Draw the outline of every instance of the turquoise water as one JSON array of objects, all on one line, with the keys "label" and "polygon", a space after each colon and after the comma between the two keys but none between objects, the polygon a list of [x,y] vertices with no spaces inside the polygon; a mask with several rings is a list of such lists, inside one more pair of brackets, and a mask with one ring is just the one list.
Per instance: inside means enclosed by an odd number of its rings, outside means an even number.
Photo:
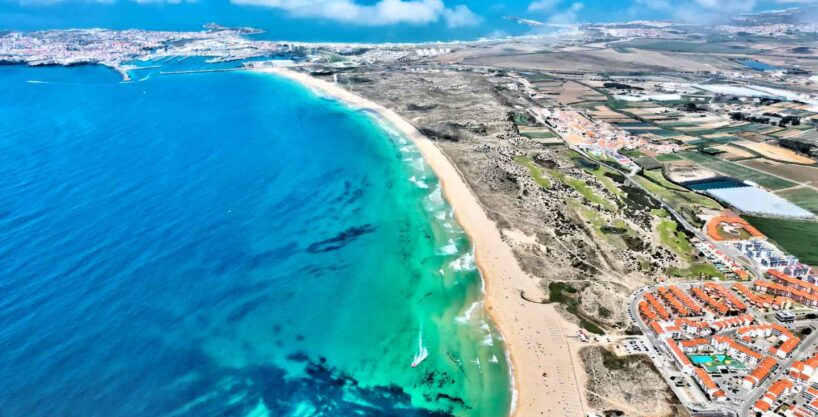
[{"label": "turquoise water", "polygon": [[[468,240],[453,220],[451,208],[443,201],[437,181],[407,141],[382,129],[369,116],[313,95],[296,84],[267,75],[242,72],[145,77],[145,82],[120,83],[117,74],[98,67],[35,68],[1,67],[4,88],[0,90],[0,229],[4,233],[0,245],[0,406],[3,416],[123,417],[142,416],[503,416],[510,407],[510,380],[499,334],[486,319],[480,303],[481,285]],[[416,369],[410,367],[420,339],[430,354]]]},{"label": "turquoise water", "polygon": [[719,363],[724,362],[726,355],[691,355],[690,360],[695,364],[701,364],[713,362]]}]

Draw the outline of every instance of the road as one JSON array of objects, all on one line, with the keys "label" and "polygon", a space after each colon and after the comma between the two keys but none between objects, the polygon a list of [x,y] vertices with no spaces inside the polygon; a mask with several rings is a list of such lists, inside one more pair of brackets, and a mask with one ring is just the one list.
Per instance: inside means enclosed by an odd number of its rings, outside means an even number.
[{"label": "road", "polygon": [[740,410],[740,417],[748,416],[751,409],[755,402],[767,389],[772,383],[787,373],[792,364],[796,359],[798,353],[806,351],[813,351],[818,341],[818,333],[814,332],[803,340],[796,351],[787,359],[779,364],[779,368],[771,374],[769,378],[761,385],[749,393]]},{"label": "road", "polygon": [[[648,326],[644,323],[639,314],[638,304],[646,292],[651,292],[662,285],[655,285],[653,286],[644,287],[631,294],[629,301],[629,311],[631,318],[639,327],[648,340],[655,353],[654,355],[650,355],[656,367],[676,396],[688,410],[692,410],[710,412],[717,412],[727,413],[727,415],[736,415],[737,410],[732,407],[728,404],[724,404],[720,407],[712,407],[708,408],[705,404],[695,403],[686,403],[684,399],[688,397],[687,393],[683,392],[680,387],[676,386],[674,381],[670,380],[666,370],[665,356],[660,350],[661,343],[656,337]],[[680,287],[689,286],[693,284],[679,284]]]},{"label": "road", "polygon": [[[702,408],[700,404],[683,404],[689,409],[697,409],[701,411],[728,412],[736,414],[740,417],[748,416],[756,400],[764,394],[771,384],[787,373],[792,364],[801,352],[812,352],[818,345],[818,332],[814,332],[804,339],[797,349],[790,357],[779,363],[779,368],[771,374],[769,378],[746,395],[744,401],[737,407],[730,404],[722,404],[718,407],[708,408]],[[638,303],[646,292],[654,290],[662,285],[656,285],[639,289],[629,297],[629,311],[631,318],[640,328],[658,354],[651,357],[657,369],[665,369],[664,354],[659,353],[660,342],[639,316]],[[684,397],[681,392],[664,372],[660,372],[681,402]],[[676,284],[683,288],[696,284]]]},{"label": "road", "polygon": [[692,225],[679,213],[662,199],[636,181],[631,178],[638,173],[638,170],[626,173],[617,168],[595,158],[589,155],[582,150],[569,145],[569,148],[591,160],[604,166],[624,176],[628,184],[637,187],[655,200],[660,202],[661,207],[674,217],[674,219],[688,231],[702,241],[710,243],[729,256],[737,263],[743,266],[753,275],[755,279],[763,279],[763,273],[754,262],[739,251],[735,247],[712,241],[702,230]]}]

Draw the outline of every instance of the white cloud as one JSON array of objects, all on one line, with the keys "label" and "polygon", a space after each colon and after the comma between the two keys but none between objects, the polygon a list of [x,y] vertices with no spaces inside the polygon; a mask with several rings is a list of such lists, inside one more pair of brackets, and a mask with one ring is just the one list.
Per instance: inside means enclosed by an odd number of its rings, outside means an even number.
[{"label": "white cloud", "polygon": [[465,5],[458,5],[453,8],[445,9],[443,13],[443,17],[449,27],[459,27],[474,26],[483,21],[481,17],[473,12]]},{"label": "white cloud", "polygon": [[403,23],[419,25],[432,23],[442,19],[451,27],[468,26],[477,24],[482,19],[463,4],[452,8],[447,7],[442,0],[380,0],[373,4],[362,4],[354,0],[230,0],[236,4],[259,6],[282,10],[296,17],[319,18],[361,25],[379,26]]},{"label": "white cloud", "polygon": [[568,8],[552,15],[547,19],[546,23],[553,25],[569,25],[577,23],[578,19],[578,13],[584,8],[584,4],[580,2],[576,2],[571,4]]},{"label": "white cloud", "polygon": [[535,0],[529,4],[528,9],[529,12],[542,12],[549,11],[556,7],[562,0]]},{"label": "white cloud", "polygon": [[637,0],[635,4],[631,9],[631,13],[635,15],[641,15],[638,8],[645,8],[666,13],[671,17],[688,23],[711,24],[725,21],[732,17],[742,13],[752,12],[755,8],[757,4],[757,0],[693,0],[681,1],[659,0]]}]

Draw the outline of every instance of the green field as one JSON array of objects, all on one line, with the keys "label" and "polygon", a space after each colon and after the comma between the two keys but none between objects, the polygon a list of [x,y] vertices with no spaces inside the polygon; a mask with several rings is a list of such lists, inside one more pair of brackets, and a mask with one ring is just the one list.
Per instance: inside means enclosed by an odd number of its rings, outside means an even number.
[{"label": "green field", "polygon": [[657,225],[657,232],[659,233],[660,241],[663,245],[680,256],[689,261],[694,254],[695,250],[688,240],[686,235],[682,232],[678,230],[678,225],[674,220],[664,219]]},{"label": "green field", "polygon": [[531,159],[527,157],[515,157],[515,162],[527,168],[534,181],[538,183],[542,188],[550,189],[552,185],[550,181],[544,174],[544,170],[540,167]]},{"label": "green field", "polygon": [[704,167],[741,180],[745,180],[753,182],[771,190],[776,190],[793,187],[798,185],[790,181],[767,174],[735,163],[716,158],[694,151],[679,152],[679,155]]},{"label": "green field", "polygon": [[677,161],[682,160],[682,158],[674,154],[662,154],[656,156],[656,159],[661,162],[666,162]]},{"label": "green field", "polygon": [[807,264],[818,266],[818,221],[812,221],[763,218],[759,217],[748,216],[744,218],[770,239],[777,243],[783,250],[799,258],[800,261]]},{"label": "green field", "polygon": [[599,204],[604,209],[608,211],[615,211],[616,207],[612,203],[601,196],[583,180],[568,176],[561,172],[556,170],[549,170],[548,173],[556,179],[573,188],[589,202]]},{"label": "green field", "polygon": [[681,191],[679,186],[673,184],[661,177],[661,173],[650,171],[643,172],[647,177],[640,175],[632,177],[641,185],[671,206],[675,209],[684,211],[685,206],[696,205],[716,209],[721,209],[721,206],[715,201],[703,195],[690,191]]},{"label": "green field", "polygon": [[521,131],[519,135],[532,139],[544,139],[555,138],[558,136],[552,132],[547,130],[535,131],[530,130],[528,131]]},{"label": "green field", "polygon": [[703,276],[714,278],[723,278],[723,274],[711,264],[707,263],[696,263],[686,268],[677,268],[673,267],[669,268],[665,271],[666,274],[673,277],[692,278],[699,278]]},{"label": "green field", "polygon": [[776,193],[777,195],[815,214],[818,214],[818,191],[812,188],[804,187],[787,190]]}]

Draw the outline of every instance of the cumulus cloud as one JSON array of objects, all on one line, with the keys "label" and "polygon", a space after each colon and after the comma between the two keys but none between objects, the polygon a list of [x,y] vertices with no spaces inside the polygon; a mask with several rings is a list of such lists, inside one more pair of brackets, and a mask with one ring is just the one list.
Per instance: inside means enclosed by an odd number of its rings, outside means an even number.
[{"label": "cumulus cloud", "polygon": [[443,17],[449,27],[463,27],[476,25],[482,21],[481,17],[473,12],[465,5],[458,5],[453,8],[448,8],[444,10]]},{"label": "cumulus cloud", "polygon": [[638,9],[643,8],[658,11],[668,14],[671,17],[689,23],[711,24],[725,21],[739,14],[751,12],[756,8],[757,0],[691,0],[681,1],[659,0],[637,0],[632,10],[632,14],[637,15],[641,15]]},{"label": "cumulus cloud", "polygon": [[452,8],[446,6],[442,0],[380,0],[373,4],[362,4],[355,0],[230,0],[235,4],[249,5],[267,7],[284,11],[293,16],[309,18],[319,18],[361,25],[369,25],[373,26],[403,23],[419,25],[432,23],[443,19],[449,27],[471,26],[479,23],[481,18],[464,5],[459,5]]},{"label": "cumulus cloud", "polygon": [[576,2],[571,4],[568,8],[553,14],[547,19],[546,23],[553,25],[569,25],[574,24],[578,22],[578,15],[580,11],[584,8],[584,4],[580,2]]}]

